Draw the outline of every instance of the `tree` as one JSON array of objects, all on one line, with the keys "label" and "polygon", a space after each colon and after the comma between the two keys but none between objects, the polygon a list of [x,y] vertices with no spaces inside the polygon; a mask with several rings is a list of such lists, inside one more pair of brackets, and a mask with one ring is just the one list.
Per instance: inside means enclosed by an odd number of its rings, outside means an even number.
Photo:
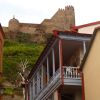
[{"label": "tree", "polygon": [[20,78],[20,80],[18,82],[18,86],[22,86],[23,90],[23,94],[24,100],[25,100],[25,80],[28,75],[29,72],[27,68],[28,68],[29,61],[27,59],[25,60],[21,60],[21,62],[17,65],[19,65],[19,69],[20,69],[18,73],[18,74]]}]

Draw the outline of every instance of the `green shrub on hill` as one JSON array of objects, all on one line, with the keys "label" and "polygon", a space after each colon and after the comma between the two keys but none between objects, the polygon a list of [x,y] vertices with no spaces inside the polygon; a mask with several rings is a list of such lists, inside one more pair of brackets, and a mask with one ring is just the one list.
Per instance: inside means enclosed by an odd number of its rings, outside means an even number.
[{"label": "green shrub on hill", "polygon": [[13,83],[16,81],[18,74],[19,69],[18,64],[22,61],[20,60],[25,60],[26,58],[29,62],[28,69],[31,69],[35,63],[38,58],[44,47],[44,44],[39,44],[29,43],[31,44],[27,43],[21,43],[13,41],[5,40],[4,51],[4,57],[3,61],[4,65],[4,75],[6,78],[8,80]]}]

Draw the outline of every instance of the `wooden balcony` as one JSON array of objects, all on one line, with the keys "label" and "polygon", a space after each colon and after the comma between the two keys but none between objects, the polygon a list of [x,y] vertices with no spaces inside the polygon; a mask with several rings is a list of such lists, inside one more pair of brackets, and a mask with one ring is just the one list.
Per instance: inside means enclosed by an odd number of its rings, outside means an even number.
[{"label": "wooden balcony", "polygon": [[49,81],[37,95],[35,98],[35,100],[46,100],[48,97],[49,96],[61,85],[63,84],[64,85],[69,85],[67,86],[71,85],[76,86],[81,86],[81,76],[80,72],[79,72],[77,67],[71,67],[63,66],[62,69],[62,71],[59,69],[56,71],[54,75]]},{"label": "wooden balcony", "polygon": [[30,73],[28,78],[28,82],[29,94],[28,94],[30,98],[28,99],[31,100],[45,100],[58,88],[62,85],[63,86],[62,89],[65,93],[70,90],[70,92],[76,91],[77,89],[75,88],[81,88],[81,74],[78,69],[78,67],[66,66],[63,65],[71,65],[76,66],[81,64],[82,58],[83,58],[88,46],[90,39],[90,38],[91,37],[78,34],[70,34],[68,33],[67,35],[63,33],[62,33],[58,35],[60,36],[58,37],[53,39],[44,50],[43,52],[37,61],[34,67]]},{"label": "wooden balcony", "polygon": [[64,85],[76,85],[81,86],[82,82],[81,84],[81,73],[79,72],[79,68],[77,67],[71,67],[63,66],[63,77]]}]

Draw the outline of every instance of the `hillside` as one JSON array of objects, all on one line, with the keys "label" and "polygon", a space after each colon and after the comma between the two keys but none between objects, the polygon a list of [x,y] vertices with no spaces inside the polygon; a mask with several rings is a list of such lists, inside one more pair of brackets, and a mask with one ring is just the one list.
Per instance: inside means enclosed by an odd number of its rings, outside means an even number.
[{"label": "hillside", "polygon": [[13,84],[15,83],[18,77],[18,71],[20,70],[19,65],[19,64],[23,59],[23,61],[27,59],[29,63],[28,64],[28,70],[30,70],[38,58],[44,47],[44,44],[28,43],[21,43],[9,40],[5,40],[4,50],[4,54],[3,63],[4,64],[3,67],[4,67],[3,69],[4,77]]}]

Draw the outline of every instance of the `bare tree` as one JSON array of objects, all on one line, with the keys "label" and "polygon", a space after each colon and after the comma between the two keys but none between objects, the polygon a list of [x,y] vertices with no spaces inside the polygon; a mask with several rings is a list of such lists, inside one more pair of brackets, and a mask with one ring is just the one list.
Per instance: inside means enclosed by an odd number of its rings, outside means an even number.
[{"label": "bare tree", "polygon": [[[29,62],[26,58],[25,60],[21,60],[21,61],[18,65],[19,69],[20,69],[18,73],[18,74],[21,79],[18,85],[21,86],[21,85],[25,85],[25,80],[28,74],[28,70],[27,70]],[[23,94],[24,100],[25,100],[25,87],[21,87],[23,88]]]}]

